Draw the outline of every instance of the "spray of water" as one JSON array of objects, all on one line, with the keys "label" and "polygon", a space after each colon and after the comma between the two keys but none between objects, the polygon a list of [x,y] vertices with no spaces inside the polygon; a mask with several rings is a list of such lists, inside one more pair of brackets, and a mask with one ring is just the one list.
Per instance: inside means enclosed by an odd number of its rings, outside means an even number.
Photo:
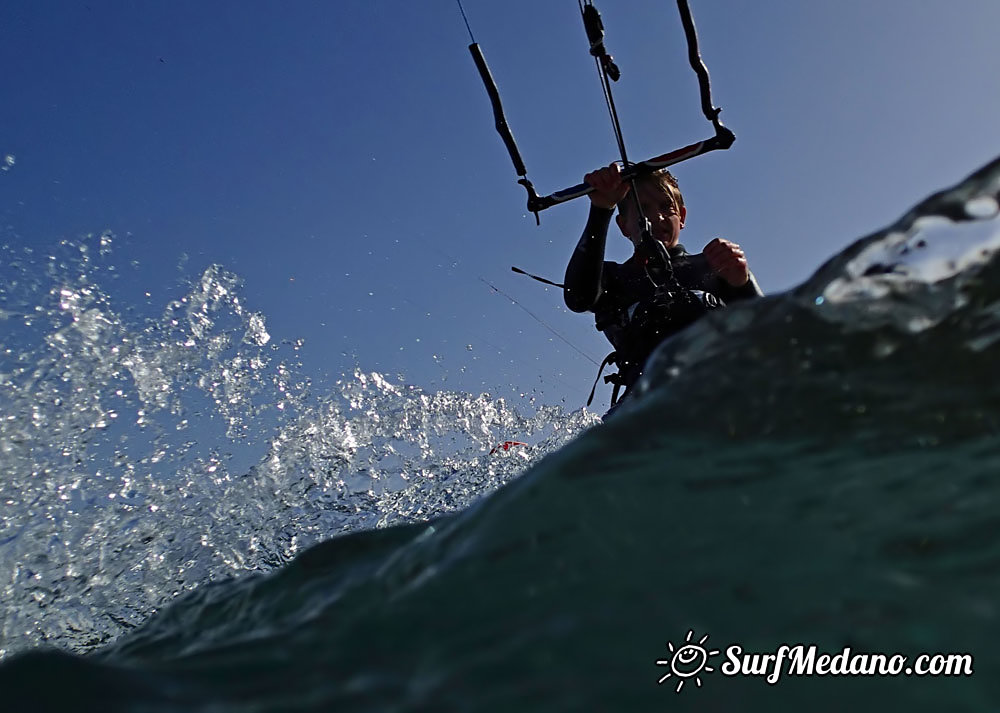
[{"label": "spray of water", "polygon": [[[281,565],[307,545],[341,532],[432,518],[464,507],[520,474],[529,465],[598,421],[592,413],[566,414],[556,407],[511,407],[503,399],[450,392],[432,392],[359,370],[340,379],[328,393],[314,394],[298,360],[302,341],[272,339],[264,316],[245,307],[239,278],[216,264],[185,283],[159,314],[116,302],[109,287],[124,271],[115,260],[112,234],[64,241],[50,252],[1,247],[4,278],[0,295],[0,594],[5,604],[0,622],[0,656],[42,643],[84,652],[132,628],[173,596],[208,581]],[[514,434],[529,445],[490,454],[492,447]],[[256,464],[248,468],[231,467],[239,459]]]}]

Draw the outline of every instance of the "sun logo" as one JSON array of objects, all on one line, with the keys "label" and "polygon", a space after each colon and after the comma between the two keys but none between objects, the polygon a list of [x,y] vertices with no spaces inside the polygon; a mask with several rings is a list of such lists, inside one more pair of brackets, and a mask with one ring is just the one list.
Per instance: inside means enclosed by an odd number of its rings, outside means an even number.
[{"label": "sun logo", "polygon": [[714,672],[713,668],[707,665],[709,657],[719,654],[718,650],[708,651],[704,645],[709,637],[707,634],[696,642],[692,642],[693,636],[693,630],[689,630],[685,639],[685,643],[675,650],[672,642],[668,642],[667,646],[672,655],[670,659],[663,659],[655,661],[658,666],[668,666],[670,670],[658,680],[658,684],[662,684],[673,676],[679,678],[675,692],[679,693],[687,680],[693,678],[697,686],[701,687],[702,683],[698,675],[701,671]]}]

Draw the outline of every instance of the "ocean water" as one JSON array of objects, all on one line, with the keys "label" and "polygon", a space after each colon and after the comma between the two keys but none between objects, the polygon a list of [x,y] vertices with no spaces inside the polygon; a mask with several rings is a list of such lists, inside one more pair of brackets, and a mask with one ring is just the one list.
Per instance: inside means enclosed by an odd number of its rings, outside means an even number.
[{"label": "ocean water", "polygon": [[[264,316],[244,310],[236,277],[214,267],[157,317],[116,312],[101,288],[111,235],[64,246],[65,258],[9,255],[2,318],[11,325],[1,358],[0,585],[3,596],[0,699],[5,710],[251,711],[552,711],[995,710],[1000,706],[998,598],[1000,591],[1000,391],[995,374],[1000,348],[1000,164],[1000,159],[919,205],[889,228],[860,239],[792,291],[711,314],[654,353],[636,397],[603,426],[593,413],[513,406],[485,395],[430,393],[361,369],[318,396],[296,362],[298,344],[272,344]],[[799,644],[826,653],[901,655],[967,655],[961,675],[739,675],[726,671],[730,646],[761,655]],[[273,432],[260,459],[244,468],[224,452],[225,435]],[[488,452],[513,434],[528,445]]]}]

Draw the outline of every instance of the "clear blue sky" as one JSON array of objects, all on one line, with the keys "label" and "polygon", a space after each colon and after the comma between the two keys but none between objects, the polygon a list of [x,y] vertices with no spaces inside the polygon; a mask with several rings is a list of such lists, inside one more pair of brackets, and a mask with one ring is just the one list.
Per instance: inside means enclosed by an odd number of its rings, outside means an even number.
[{"label": "clear blue sky", "polygon": [[[5,241],[48,249],[61,238],[110,229],[118,235],[116,260],[139,263],[135,279],[113,288],[122,305],[147,305],[156,313],[177,293],[178,263],[190,277],[215,262],[243,276],[248,307],[263,312],[275,339],[305,338],[305,371],[318,379],[354,367],[403,374],[411,384],[512,396],[524,392],[574,409],[584,404],[596,367],[479,279],[493,282],[597,361],[610,349],[589,318],[566,311],[559,293],[510,272],[511,264],[559,280],[586,216],[586,200],[550,209],[536,228],[493,123],[488,101],[467,51],[468,37],[455,2],[73,1],[5,0],[1,8],[0,153],[16,160],[0,177],[0,209]],[[738,138],[734,148],[677,167],[690,215],[681,240],[694,252],[717,234],[742,243],[766,292],[791,288],[839,248],[891,221],[924,196],[959,179],[1000,152],[1000,3],[994,0],[691,1],[717,104]],[[545,193],[577,182],[585,171],[615,158],[615,148],[575,1],[466,1],[466,10],[505,99],[507,113],[536,186]],[[645,158],[708,136],[674,3],[663,0],[597,2],[624,78],[614,88],[632,158]],[[614,234],[608,256],[624,260],[628,243]]]}]

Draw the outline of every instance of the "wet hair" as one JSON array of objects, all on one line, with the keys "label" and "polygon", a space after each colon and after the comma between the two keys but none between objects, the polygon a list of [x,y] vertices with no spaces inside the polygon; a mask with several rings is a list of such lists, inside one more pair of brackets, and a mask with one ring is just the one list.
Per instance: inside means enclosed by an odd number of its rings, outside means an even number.
[{"label": "wet hair", "polygon": [[[652,173],[641,176],[636,179],[636,184],[651,183],[657,184],[662,188],[671,196],[679,209],[684,207],[684,201],[675,176],[668,169],[661,169]],[[618,205],[618,210],[620,214],[624,214],[626,206],[629,206],[628,210],[632,210],[634,206],[634,198],[630,192]]]}]

